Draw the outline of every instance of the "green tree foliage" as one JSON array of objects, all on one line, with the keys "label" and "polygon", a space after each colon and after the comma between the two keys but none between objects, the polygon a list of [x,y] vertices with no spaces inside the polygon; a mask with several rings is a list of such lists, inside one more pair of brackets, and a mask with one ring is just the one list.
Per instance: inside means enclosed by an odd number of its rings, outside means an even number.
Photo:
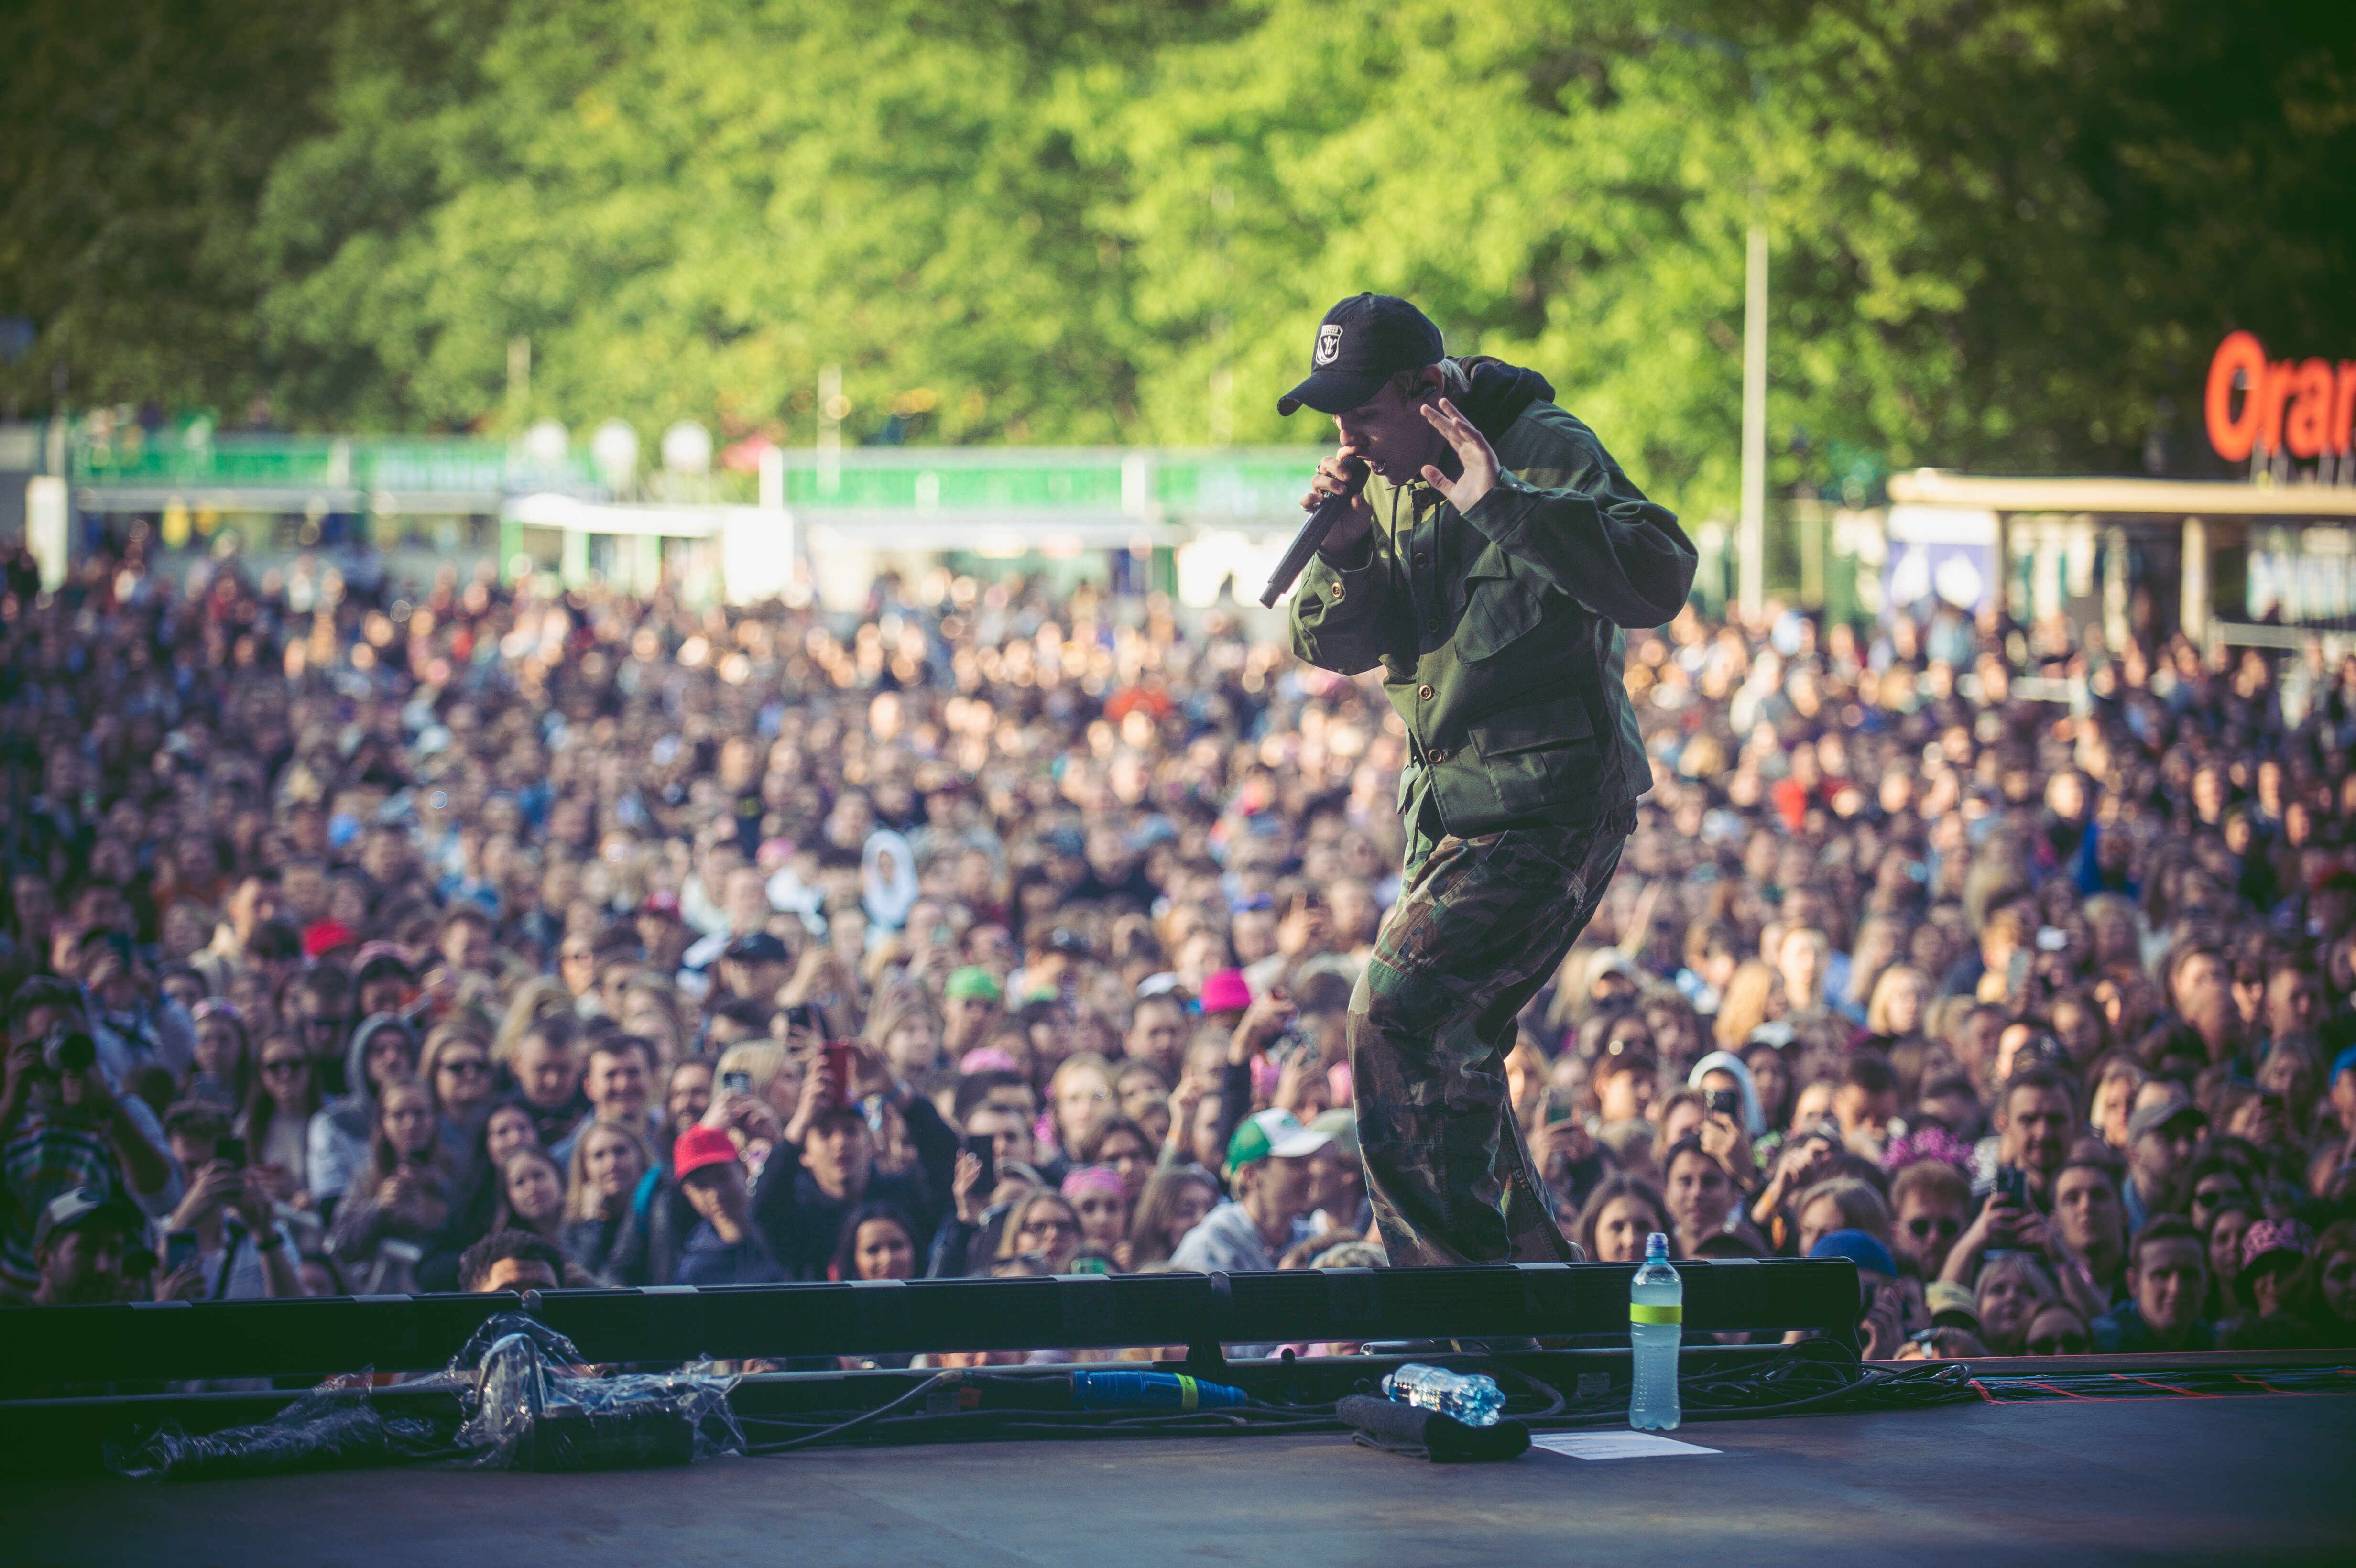
[{"label": "green tree foliage", "polygon": [[322,28],[333,7],[317,0],[11,0],[0,8],[0,315],[31,317],[41,334],[29,358],[0,368],[0,401],[45,407],[60,375],[70,400],[158,400],[167,404],[239,403],[267,386],[268,366],[255,352],[254,310],[271,280],[248,240],[259,193],[287,150],[325,125],[316,108],[327,64]]},{"label": "green tree foliage", "polygon": [[[334,133],[290,158],[263,203],[262,228],[289,245],[286,282],[265,304],[267,336],[318,408],[362,421],[467,421],[502,405],[509,336],[530,338],[535,364],[530,409],[581,421],[621,414],[652,424],[682,415],[811,429],[811,395],[822,364],[844,366],[855,428],[873,428],[897,401],[936,437],[1115,441],[1132,422],[1118,240],[1087,224],[1100,173],[1078,161],[1074,133],[1089,119],[1088,79],[1117,80],[1151,42],[1156,8],[914,4],[679,4],[674,0],[568,0],[509,7],[498,27],[465,49],[473,79],[455,94],[442,73],[419,70],[410,25],[354,28],[337,101],[351,107]],[[353,194],[381,188],[396,196],[371,205]]]},{"label": "green tree foliage", "polygon": [[[1744,234],[1757,214],[1772,236],[1771,414],[1777,444],[1847,443],[1890,460],[2004,469],[2135,468],[2155,421],[2191,448],[2207,354],[2230,325],[2267,322],[2317,351],[2355,352],[2356,315],[2345,291],[2356,198],[2356,11],[2283,5],[2252,16],[2177,0],[2053,0],[2046,4],[1885,0],[1868,5],[1481,3],[1475,0],[1269,0],[1246,35],[1165,53],[1154,88],[1122,120],[1133,192],[1117,218],[1136,243],[1149,426],[1166,440],[1199,432],[1217,368],[1233,367],[1238,439],[1277,434],[1269,395],[1299,363],[1308,322],[1336,294],[1365,286],[1424,301],[1456,346],[1539,366],[1647,483],[1693,507],[1726,508],[1736,488]],[[1822,477],[1821,466],[1786,452],[1781,478]]]},{"label": "green tree foliage", "polygon": [[[318,63],[301,91],[241,93],[101,51],[69,93],[60,7],[23,32],[49,75],[0,98],[0,170],[37,169],[27,234],[0,236],[0,308],[27,312],[111,386],[187,399],[264,384],[309,422],[410,427],[697,417],[809,441],[819,368],[844,367],[851,437],[1027,442],[1324,440],[1323,421],[1274,415],[1325,304],[1361,287],[1407,293],[1430,308],[1455,347],[1538,366],[1648,486],[1688,511],[1724,512],[1736,491],[1744,231],[1763,220],[1772,252],[1771,421],[1782,479],[1822,479],[1834,444],[1914,463],[2019,470],[2135,469],[2154,430],[2197,455],[2201,373],[2224,329],[2251,325],[2279,352],[2356,354],[2349,213],[2356,201],[2356,8],[2297,0],[2243,9],[2167,0],[358,0],[290,40],[294,0],[212,18]],[[126,270],[101,240],[110,225],[156,225],[167,271]],[[118,123],[98,112],[139,70],[156,105]],[[531,341],[530,402],[506,403],[509,340]],[[34,121],[60,94],[77,105],[70,134]],[[69,151],[107,177],[76,183]]]}]

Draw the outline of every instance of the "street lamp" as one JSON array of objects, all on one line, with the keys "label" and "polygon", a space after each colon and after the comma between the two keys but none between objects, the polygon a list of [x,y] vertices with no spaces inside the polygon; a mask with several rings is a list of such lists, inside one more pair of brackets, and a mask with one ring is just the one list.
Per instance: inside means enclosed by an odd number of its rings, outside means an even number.
[{"label": "street lamp", "polygon": [[682,420],[670,426],[663,434],[661,451],[665,467],[678,475],[701,475],[709,471],[712,452],[712,438],[706,428],[694,421]]},{"label": "street lamp", "polygon": [[1754,195],[1753,216],[1748,229],[1743,365],[1740,502],[1738,545],[1740,608],[1746,617],[1755,619],[1763,610],[1763,566],[1766,484],[1768,241],[1761,209],[1764,202]]},{"label": "street lamp", "polygon": [[[1751,218],[1746,238],[1740,495],[1737,537],[1739,611],[1754,620],[1763,609],[1766,475],[1766,440],[1768,252],[1763,189],[1753,184]],[[1763,103],[1767,83],[1765,74],[1751,67],[1743,47],[1722,37],[1671,27],[1656,35],[1669,41],[1715,53],[1750,70],[1753,105]]]},{"label": "street lamp", "polygon": [[592,437],[592,456],[594,466],[608,489],[619,496],[635,481],[639,443],[636,429],[626,420],[611,419],[599,425]]}]

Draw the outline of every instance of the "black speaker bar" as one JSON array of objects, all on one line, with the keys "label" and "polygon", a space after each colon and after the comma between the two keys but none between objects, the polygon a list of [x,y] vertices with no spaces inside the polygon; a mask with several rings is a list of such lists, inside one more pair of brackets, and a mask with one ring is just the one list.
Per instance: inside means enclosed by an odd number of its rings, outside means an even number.
[{"label": "black speaker bar", "polygon": [[[1231,1275],[1183,1273],[541,1292],[529,1307],[594,1362],[674,1362],[704,1356],[729,1359],[1152,1346],[1186,1347],[1192,1360],[1216,1361],[1218,1345],[1524,1336],[1625,1335],[1631,1264],[1580,1264],[1386,1270],[1310,1270]],[[0,1309],[0,1394],[96,1381],[260,1376],[316,1376],[361,1369],[415,1371],[444,1365],[491,1313],[517,1309],[516,1296],[451,1294],[221,1303],[146,1303]],[[1855,1266],[1845,1260],[1681,1262],[1687,1332],[1809,1330],[1854,1345],[1858,1291]]]}]

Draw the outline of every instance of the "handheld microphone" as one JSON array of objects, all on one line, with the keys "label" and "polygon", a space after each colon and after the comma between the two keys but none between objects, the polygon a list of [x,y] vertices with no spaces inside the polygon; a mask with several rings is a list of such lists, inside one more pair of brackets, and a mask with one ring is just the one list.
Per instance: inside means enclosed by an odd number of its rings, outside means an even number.
[{"label": "handheld microphone", "polygon": [[[1258,601],[1263,607],[1271,607],[1290,588],[1325,537],[1326,533],[1347,514],[1358,492],[1355,486],[1351,491],[1326,496],[1310,514],[1273,571]],[[1347,469],[1356,486],[1362,487],[1367,471],[1365,464],[1353,459]]]}]

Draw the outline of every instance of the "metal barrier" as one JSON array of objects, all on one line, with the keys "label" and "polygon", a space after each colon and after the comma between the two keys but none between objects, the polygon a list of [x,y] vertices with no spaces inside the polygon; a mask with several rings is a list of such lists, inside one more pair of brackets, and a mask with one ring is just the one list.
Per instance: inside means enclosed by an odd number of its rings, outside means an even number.
[{"label": "metal barrier", "polygon": [[[1632,1264],[1583,1264],[1212,1275],[1177,1273],[545,1292],[527,1299],[527,1307],[597,1363],[1183,1345],[1196,1364],[1217,1364],[1222,1344],[1625,1335]],[[518,1306],[512,1294],[318,1298],[230,1303],[146,1303],[0,1309],[0,1397],[70,1384],[249,1376],[312,1377],[369,1367],[383,1371],[438,1368],[457,1352],[488,1315]],[[1856,1349],[1858,1275],[1847,1260],[1681,1262],[1688,1333],[1808,1330]]]}]

